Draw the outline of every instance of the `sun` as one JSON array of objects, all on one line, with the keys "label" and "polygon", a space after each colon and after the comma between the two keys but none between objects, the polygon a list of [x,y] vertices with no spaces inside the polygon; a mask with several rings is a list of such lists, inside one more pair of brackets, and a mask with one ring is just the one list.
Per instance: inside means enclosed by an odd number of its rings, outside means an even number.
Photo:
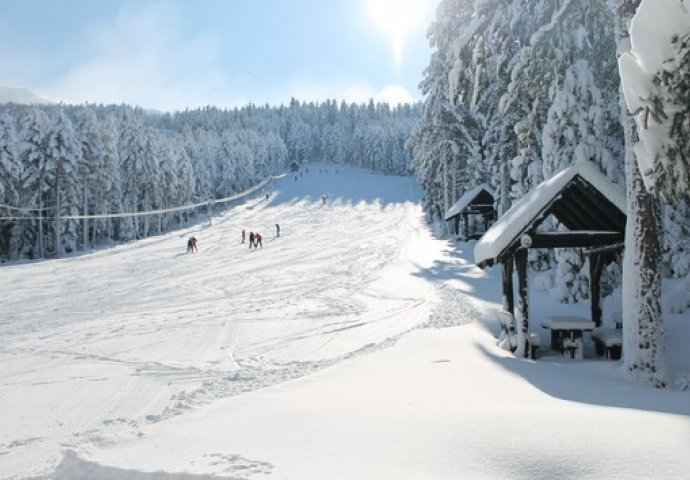
[{"label": "sun", "polygon": [[384,31],[391,39],[397,63],[401,60],[402,52],[402,47],[406,36],[413,30],[421,25],[425,18],[426,11],[429,7],[429,0],[367,0],[368,4],[368,12],[370,17],[376,25]]}]

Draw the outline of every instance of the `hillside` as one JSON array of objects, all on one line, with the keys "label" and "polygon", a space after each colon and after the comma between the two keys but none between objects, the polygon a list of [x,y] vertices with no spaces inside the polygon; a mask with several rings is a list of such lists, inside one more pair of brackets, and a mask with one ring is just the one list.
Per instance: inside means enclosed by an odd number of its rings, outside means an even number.
[{"label": "hillside", "polygon": [[5,103],[13,103],[27,105],[52,104],[49,100],[42,98],[33,92],[25,88],[7,87],[0,86],[0,104]]},{"label": "hillside", "polygon": [[[470,261],[471,247],[434,238],[421,213],[419,189],[412,178],[377,175],[340,167],[314,165],[304,177],[286,176],[258,195],[212,218],[174,233],[61,260],[10,265],[0,268],[0,282],[12,288],[0,306],[0,411],[6,412],[0,431],[0,478],[120,480],[214,478],[346,479],[359,478],[649,478],[663,472],[664,478],[682,478],[690,467],[685,451],[690,440],[689,392],[652,390],[632,385],[617,375],[617,363],[595,359],[590,345],[585,361],[568,360],[545,351],[536,362],[515,359],[495,346],[499,270],[479,271]],[[685,316],[669,317],[669,357],[675,374],[690,371],[685,345],[690,338],[690,325]],[[588,305],[554,306],[535,293],[533,308],[585,313]],[[262,232],[263,248],[251,249],[240,242],[242,229]],[[184,253],[188,236],[198,237],[198,253]]]}]

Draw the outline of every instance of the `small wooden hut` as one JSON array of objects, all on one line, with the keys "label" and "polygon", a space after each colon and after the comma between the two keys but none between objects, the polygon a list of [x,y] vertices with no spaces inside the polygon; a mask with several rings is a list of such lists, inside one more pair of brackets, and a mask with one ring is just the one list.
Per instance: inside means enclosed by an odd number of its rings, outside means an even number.
[{"label": "small wooden hut", "polygon": [[[447,211],[444,218],[447,221],[452,222],[452,230],[455,235],[461,235],[464,239],[471,238],[480,238],[483,233],[487,231],[492,222],[496,220],[496,211],[494,205],[495,200],[491,189],[486,185],[481,185],[466,192]],[[474,217],[479,220],[474,222],[474,230],[470,222],[470,216]],[[460,220],[463,219],[462,231],[460,227]]]},{"label": "small wooden hut", "polygon": [[[475,262],[481,269],[500,262],[502,269],[503,304],[505,310],[515,315],[515,304],[513,294],[513,268],[517,271],[518,289],[518,311],[521,322],[518,326],[525,340],[525,356],[530,351],[529,344],[530,332],[527,288],[527,249],[532,248],[589,248],[591,317],[597,327],[601,325],[602,312],[600,304],[600,276],[605,264],[613,260],[623,247],[626,219],[626,198],[592,163],[579,162],[542,183],[534,190],[514,204],[485,234],[475,246]],[[553,216],[568,231],[542,232],[537,229],[548,216]]]},{"label": "small wooden hut", "polygon": [[291,172],[295,172],[299,171],[300,167],[300,163],[295,160],[293,160],[290,164],[290,170]]}]

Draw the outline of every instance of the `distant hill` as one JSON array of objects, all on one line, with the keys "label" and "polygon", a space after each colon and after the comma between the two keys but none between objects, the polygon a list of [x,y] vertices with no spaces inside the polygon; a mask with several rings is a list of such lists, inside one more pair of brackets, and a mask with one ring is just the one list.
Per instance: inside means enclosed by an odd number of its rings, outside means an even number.
[{"label": "distant hill", "polygon": [[0,86],[0,103],[13,103],[29,105],[38,104],[51,104],[52,102],[40,97],[33,92],[25,88],[6,87]]}]

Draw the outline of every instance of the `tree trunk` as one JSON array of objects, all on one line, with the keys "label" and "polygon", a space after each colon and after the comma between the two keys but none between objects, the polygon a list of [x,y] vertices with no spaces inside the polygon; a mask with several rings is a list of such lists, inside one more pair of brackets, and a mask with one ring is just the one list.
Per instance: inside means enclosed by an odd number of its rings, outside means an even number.
[{"label": "tree trunk", "polygon": [[520,248],[515,255],[515,267],[517,275],[518,283],[517,318],[518,316],[517,335],[517,339],[518,347],[516,351],[516,356],[523,356],[528,359],[530,355],[529,332],[530,332],[529,317],[529,302],[527,278],[527,250]]},{"label": "tree trunk", "polygon": [[[621,119],[625,134],[625,153],[627,196],[627,217],[623,271],[623,368],[635,381],[657,387],[665,387],[667,383],[663,357],[664,347],[663,328],[660,304],[661,283],[660,268],[660,204],[645,188],[640,174],[634,147],[638,137],[635,121],[629,112],[621,89],[620,99]],[[616,18],[616,33],[618,56],[631,49],[629,33],[630,23],[641,0],[613,0],[612,4]]]}]

